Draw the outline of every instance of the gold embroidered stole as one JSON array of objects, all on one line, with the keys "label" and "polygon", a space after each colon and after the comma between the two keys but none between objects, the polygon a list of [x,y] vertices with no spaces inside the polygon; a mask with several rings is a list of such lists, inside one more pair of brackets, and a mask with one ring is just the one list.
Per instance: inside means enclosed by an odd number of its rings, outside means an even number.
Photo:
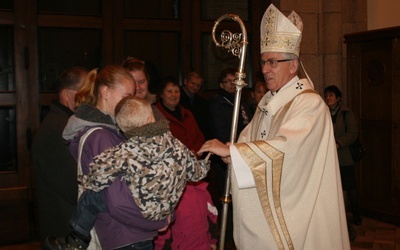
[{"label": "gold embroidered stole", "polygon": [[[254,131],[250,131],[254,142],[252,143],[237,143],[235,145],[246,163],[249,167],[254,177],[257,192],[260,200],[264,215],[278,248],[281,249],[295,249],[288,229],[284,217],[281,205],[280,192],[281,181],[284,157],[284,153],[276,149],[264,140],[254,141],[256,139]],[[301,92],[297,95],[274,115],[271,121],[271,126],[268,133],[267,140],[274,138],[279,129],[286,114],[293,102],[296,96],[305,93],[317,93],[313,90],[309,89]],[[269,201],[271,200],[268,193],[266,161],[272,161],[272,198],[273,204]],[[257,132],[260,125],[258,125],[253,127]],[[273,211],[275,212],[277,218],[277,222],[274,218]],[[281,238],[282,233],[285,241]]]}]

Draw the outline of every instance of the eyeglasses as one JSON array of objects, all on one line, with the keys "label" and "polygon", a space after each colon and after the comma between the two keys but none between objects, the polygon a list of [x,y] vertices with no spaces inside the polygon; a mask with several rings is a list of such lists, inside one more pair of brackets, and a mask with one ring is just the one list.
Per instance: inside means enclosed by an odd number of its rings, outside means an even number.
[{"label": "eyeglasses", "polygon": [[233,82],[237,79],[234,80],[228,79],[226,80],[224,80],[223,83],[231,83],[229,84],[235,83]]},{"label": "eyeglasses", "polygon": [[277,66],[279,62],[285,62],[295,60],[293,59],[284,59],[280,60],[274,59],[269,59],[265,61],[261,60],[260,61],[260,66],[263,67],[266,65],[270,66],[271,67],[275,67]]}]

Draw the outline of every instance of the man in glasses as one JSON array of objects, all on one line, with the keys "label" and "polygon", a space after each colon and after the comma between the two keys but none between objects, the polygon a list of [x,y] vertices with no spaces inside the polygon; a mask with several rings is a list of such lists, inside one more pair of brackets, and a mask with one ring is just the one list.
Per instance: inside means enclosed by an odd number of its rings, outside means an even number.
[{"label": "man in glasses", "polygon": [[237,249],[350,249],[335,141],[330,114],[323,100],[314,90],[310,79],[300,79],[297,75],[300,65],[299,56],[303,22],[294,11],[287,17],[271,4],[266,11],[261,22],[261,55],[260,66],[269,91],[264,95],[252,120],[239,136],[238,142],[232,145],[227,145],[217,140],[207,141],[198,153],[211,152],[222,157],[224,161],[232,163],[231,186],[234,226],[234,238]]}]

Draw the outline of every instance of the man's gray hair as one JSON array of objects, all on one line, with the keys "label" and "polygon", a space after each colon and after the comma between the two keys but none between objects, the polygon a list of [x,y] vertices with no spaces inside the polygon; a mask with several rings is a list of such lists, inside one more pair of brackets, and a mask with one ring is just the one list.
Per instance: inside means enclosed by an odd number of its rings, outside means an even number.
[{"label": "man's gray hair", "polygon": [[288,59],[299,60],[299,57],[296,55],[292,53],[282,53],[282,55],[284,59]]}]

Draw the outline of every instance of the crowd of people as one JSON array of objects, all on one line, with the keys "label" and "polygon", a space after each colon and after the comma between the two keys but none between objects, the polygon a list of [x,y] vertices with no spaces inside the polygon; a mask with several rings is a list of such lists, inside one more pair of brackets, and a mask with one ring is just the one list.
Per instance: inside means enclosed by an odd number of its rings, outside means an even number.
[{"label": "crowd of people", "polygon": [[[300,17],[293,11],[287,18],[272,3],[266,11],[261,23],[260,54],[260,66],[262,77],[253,82],[248,98],[242,98],[238,112],[237,143],[230,143],[236,76],[235,68],[224,68],[216,80],[218,88],[214,96],[207,98],[200,94],[204,78],[197,72],[188,72],[181,84],[173,77],[166,77],[158,83],[159,93],[149,93],[150,76],[145,61],[130,56],[119,65],[108,65],[101,69],[88,70],[80,67],[67,68],[59,77],[59,99],[55,101],[35,136],[33,151],[38,186],[40,232],[43,249],[217,249],[221,204],[217,198],[223,195],[227,168],[232,167],[230,173],[232,202],[229,219],[234,226],[227,232],[232,238],[233,249],[350,249],[348,231],[342,187],[350,200],[355,225],[359,225],[362,220],[357,208],[355,164],[351,159],[348,147],[357,137],[358,133],[355,115],[341,103],[341,92],[337,86],[327,86],[322,99],[314,90],[311,78],[300,79],[297,74],[302,66],[299,58],[303,24]],[[215,173],[214,178],[206,178],[210,171]],[[210,190],[208,181],[212,185],[218,188]]]}]

